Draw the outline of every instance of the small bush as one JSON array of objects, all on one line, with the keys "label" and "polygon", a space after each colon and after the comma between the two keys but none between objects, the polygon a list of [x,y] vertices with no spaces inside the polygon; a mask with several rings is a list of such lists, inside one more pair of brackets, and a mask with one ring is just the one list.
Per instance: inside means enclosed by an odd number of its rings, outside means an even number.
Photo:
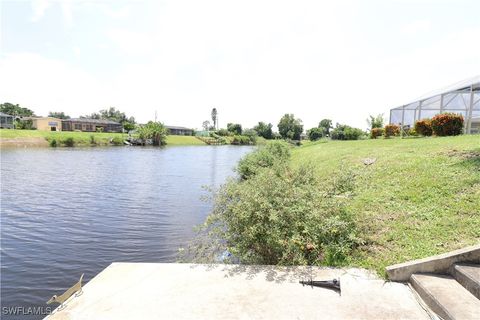
[{"label": "small bush", "polygon": [[96,144],[95,137],[94,135],[90,135],[90,144],[95,145]]},{"label": "small bush", "polygon": [[422,136],[431,136],[433,132],[432,129],[431,120],[429,119],[423,119],[415,122],[414,129],[416,133]]},{"label": "small bush", "polygon": [[351,127],[347,125],[343,125],[337,124],[337,126],[332,130],[331,135],[331,139],[334,140],[357,140],[363,137],[366,134],[360,129]]},{"label": "small bush", "polygon": [[395,124],[388,124],[390,125],[386,125],[384,129],[384,137],[389,138],[393,136],[398,136],[400,133],[400,126],[399,126]]},{"label": "small bush", "polygon": [[50,147],[57,147],[57,140],[54,138],[50,140],[49,143]]},{"label": "small bush", "polygon": [[231,133],[226,129],[220,129],[216,132],[219,136],[224,136],[222,137],[229,136]]},{"label": "small bush", "polygon": [[243,135],[248,137],[250,140],[251,144],[256,144],[257,139],[258,135],[256,131],[252,129],[247,129],[243,131]]},{"label": "small bush", "polygon": [[409,128],[406,132],[407,135],[410,136],[418,136],[418,135],[415,129],[413,128]]},{"label": "small bush", "polygon": [[311,141],[315,141],[320,139],[325,136],[325,128],[322,128],[316,127],[307,131],[307,135],[309,140]]},{"label": "small bush", "polygon": [[262,168],[272,167],[276,163],[283,162],[287,161],[290,157],[290,148],[287,143],[278,141],[266,144],[263,148],[258,149],[258,150],[247,155],[239,161],[236,171],[239,173],[241,178],[245,180],[253,176]]},{"label": "small bush", "polygon": [[73,137],[68,137],[66,138],[61,141],[63,145],[64,144],[67,147],[74,147],[75,143],[75,141]]},{"label": "small bush", "polygon": [[464,123],[464,119],[462,115],[453,113],[442,113],[444,114],[439,114],[433,117],[431,121],[432,130],[435,135],[440,136],[453,136],[462,134],[463,130]]},{"label": "small bush", "polygon": [[371,139],[376,139],[384,134],[384,129],[382,128],[375,128],[371,129],[370,135]]},{"label": "small bush", "polygon": [[[352,217],[345,209],[343,197],[335,196],[331,189],[331,183],[317,176],[313,167],[307,166],[292,168],[284,164],[278,164],[272,167],[264,169],[250,179],[242,182],[231,180],[216,194],[214,208],[203,227],[203,231],[210,236],[210,242],[201,244],[196,254],[206,256],[216,256],[209,248],[217,249],[223,247],[242,263],[249,264],[282,265],[341,265],[358,242],[356,226]],[[349,176],[337,181],[352,181],[349,171],[338,174]]]}]

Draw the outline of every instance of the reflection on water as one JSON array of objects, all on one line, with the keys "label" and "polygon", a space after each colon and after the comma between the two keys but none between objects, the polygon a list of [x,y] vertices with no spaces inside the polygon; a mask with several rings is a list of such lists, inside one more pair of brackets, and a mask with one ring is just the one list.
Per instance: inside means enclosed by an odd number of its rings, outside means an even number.
[{"label": "reflection on water", "polygon": [[[201,186],[219,186],[229,176],[234,175],[232,169],[236,163],[252,147],[232,147],[189,146],[185,147],[149,148],[118,148],[2,150],[1,157],[1,306],[44,306],[52,294],[61,292],[77,281],[81,273],[85,273],[85,281],[89,280],[112,262],[174,262],[177,248],[192,236],[192,226],[202,222],[212,206],[199,198],[207,193]],[[26,319],[36,319],[29,315]]]}]

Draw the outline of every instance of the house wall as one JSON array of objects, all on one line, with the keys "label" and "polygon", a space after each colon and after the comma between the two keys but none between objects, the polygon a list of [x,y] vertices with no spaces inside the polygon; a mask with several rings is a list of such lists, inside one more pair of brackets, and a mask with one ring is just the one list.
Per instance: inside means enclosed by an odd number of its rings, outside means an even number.
[{"label": "house wall", "polygon": [[[33,124],[33,128],[43,131],[62,131],[62,123],[61,119],[50,117],[47,117],[43,118],[33,118],[32,120]],[[54,130],[51,129],[54,128]]]},{"label": "house wall", "polygon": [[14,129],[13,128],[13,117],[1,116],[0,117],[0,128]]}]

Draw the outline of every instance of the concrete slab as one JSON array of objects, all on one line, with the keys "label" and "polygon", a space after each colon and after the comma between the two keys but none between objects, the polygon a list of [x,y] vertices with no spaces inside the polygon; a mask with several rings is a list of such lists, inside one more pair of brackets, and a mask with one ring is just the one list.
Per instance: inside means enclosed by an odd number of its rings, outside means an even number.
[{"label": "concrete slab", "polygon": [[[51,320],[62,319],[220,319],[428,319],[427,315],[417,302],[409,287],[403,284],[383,281],[367,271],[359,269],[351,269],[345,270],[314,267],[241,266],[235,265],[151,264],[147,263],[113,263],[83,287],[83,295],[67,300],[65,309],[55,312],[46,318]],[[340,277],[342,290],[341,294],[327,289],[299,285],[298,280],[325,280]]]}]

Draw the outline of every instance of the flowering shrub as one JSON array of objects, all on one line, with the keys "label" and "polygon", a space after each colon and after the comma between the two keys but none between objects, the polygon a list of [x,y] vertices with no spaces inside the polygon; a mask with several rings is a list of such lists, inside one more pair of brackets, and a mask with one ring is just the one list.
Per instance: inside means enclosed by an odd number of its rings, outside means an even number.
[{"label": "flowering shrub", "polygon": [[393,124],[388,124],[390,125],[386,125],[384,129],[384,135],[387,139],[388,138],[392,136],[398,136],[400,133],[400,126]]},{"label": "flowering shrub", "polygon": [[463,130],[464,123],[464,119],[462,115],[453,113],[442,113],[444,114],[439,114],[433,117],[431,121],[432,130],[435,135],[440,136],[452,136],[461,134]]},{"label": "flowering shrub", "polygon": [[370,136],[372,139],[376,139],[378,137],[382,136],[384,133],[384,129],[382,128],[373,128],[372,130],[371,128]]},{"label": "flowering shrub", "polygon": [[423,136],[431,136],[432,134],[432,127],[431,120],[429,119],[422,119],[424,120],[419,120],[415,122],[415,124],[414,128],[416,133]]}]

